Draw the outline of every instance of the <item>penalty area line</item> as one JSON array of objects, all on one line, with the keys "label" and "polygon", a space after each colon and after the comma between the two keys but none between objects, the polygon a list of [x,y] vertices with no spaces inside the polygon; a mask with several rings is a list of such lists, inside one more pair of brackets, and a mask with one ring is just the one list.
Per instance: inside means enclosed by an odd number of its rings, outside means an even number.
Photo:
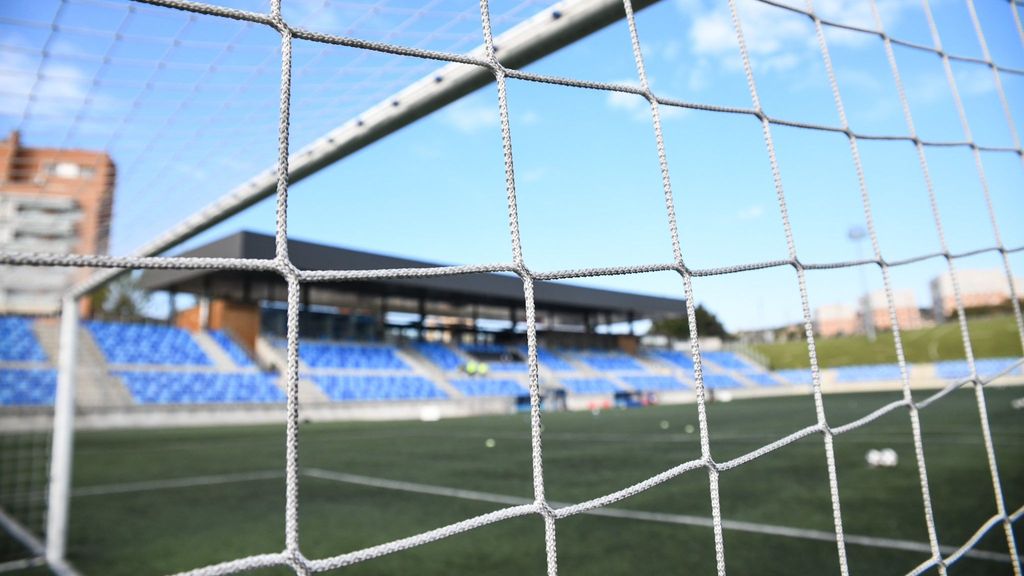
[{"label": "penalty area line", "polygon": [[[532,504],[532,499],[508,495],[338,472],[317,468],[303,468],[300,473],[306,477],[374,488],[505,505]],[[72,490],[72,497],[91,497],[229,484],[254,481],[280,479],[285,476],[282,470],[265,470],[248,472],[90,486]],[[711,517],[663,513],[613,507],[604,507],[583,512],[589,515],[632,520],[710,528],[713,524]],[[828,531],[724,519],[722,525],[724,530],[835,543],[835,534]],[[849,543],[862,546],[930,554],[931,550],[926,542],[888,538],[846,533],[845,540]],[[972,549],[964,555],[975,559],[1009,563],[1010,555],[1000,552]],[[939,546],[944,555],[954,553],[958,548],[951,546]],[[564,507],[566,503],[550,502],[552,508]]]},{"label": "penalty area line", "polygon": [[[533,500],[526,498],[485,492],[365,476],[313,468],[304,468],[301,473],[307,477],[377,488],[506,505],[531,504]],[[713,524],[710,517],[652,512],[611,507],[604,507],[583,512],[590,515],[671,524],[711,528]],[[835,543],[834,532],[724,519],[721,526],[726,530]],[[931,554],[929,543],[915,541],[853,534],[848,533],[843,535],[847,543],[869,547],[915,552]],[[976,559],[1010,563],[1010,556],[1005,553],[971,549],[965,555]],[[940,550],[947,555],[958,549],[952,546],[940,546]],[[551,507],[556,508],[568,505],[564,503],[550,502]]]},{"label": "penalty area line", "polygon": [[72,490],[72,497],[81,497],[100,496],[192,487],[206,486],[282,478],[284,477],[284,472],[280,470],[259,471],[190,477],[161,480],[108,484],[76,488]]}]

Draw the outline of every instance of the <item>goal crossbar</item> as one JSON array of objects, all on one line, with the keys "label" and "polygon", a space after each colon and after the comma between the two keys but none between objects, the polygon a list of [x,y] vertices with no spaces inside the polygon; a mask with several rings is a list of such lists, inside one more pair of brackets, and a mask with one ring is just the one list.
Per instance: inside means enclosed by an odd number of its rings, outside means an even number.
[{"label": "goal crossbar", "polygon": [[[295,183],[352,154],[431,113],[493,82],[494,76],[483,45],[464,55],[408,48],[291,28],[292,37],[324,43],[449,62],[299,150],[289,158],[288,181]],[[500,48],[500,64],[512,68],[520,68],[623,18],[625,13],[620,0],[566,0],[551,6],[495,38],[493,43]],[[275,163],[133,252],[132,258],[156,256],[167,251],[274,194],[278,181]],[[274,26],[281,25],[265,14],[245,12],[180,0],[134,0],[142,3],[237,19]],[[70,295],[79,296],[87,294],[129,270],[112,268],[95,273],[70,289]],[[654,4],[657,0],[636,0],[633,4],[637,10]]]}]

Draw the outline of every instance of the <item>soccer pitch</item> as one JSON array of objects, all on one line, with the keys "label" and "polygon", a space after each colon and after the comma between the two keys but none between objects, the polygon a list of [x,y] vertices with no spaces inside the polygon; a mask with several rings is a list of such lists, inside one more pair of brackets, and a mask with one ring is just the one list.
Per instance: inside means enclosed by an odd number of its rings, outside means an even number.
[{"label": "soccer pitch", "polygon": [[[283,548],[284,478],[284,427],[263,427],[82,432],[77,437],[69,560],[85,574],[161,574]],[[527,414],[424,422],[354,423],[304,423],[301,429],[300,513],[303,551],[310,557],[324,557],[371,546],[533,499]],[[838,574],[823,444],[816,433],[720,475],[727,564],[732,574]],[[610,507],[558,522],[559,569],[566,574],[714,574],[715,562],[706,471],[694,470]],[[853,574],[904,574],[929,557],[909,419],[900,408],[865,427],[836,436],[836,454],[850,567]],[[549,501],[568,504],[606,494],[700,456],[695,408],[691,404],[589,413],[551,413],[544,415],[544,467]],[[973,391],[964,388],[920,411],[938,536],[943,546],[959,547],[996,512]],[[533,574],[545,571],[542,519],[530,516],[499,523],[343,569],[354,574]],[[716,462],[734,458],[816,422],[811,396],[721,402],[709,405],[712,452]],[[986,396],[1008,510],[1015,511],[1024,501],[1024,412],[1011,408],[1011,400],[1024,396],[1024,389],[989,387]],[[1009,574],[1003,530],[996,525],[972,553],[953,566],[950,574]],[[828,422],[836,428],[900,397],[895,393],[827,395]],[[868,449],[894,447],[900,459],[898,467],[870,469],[864,459]]]}]

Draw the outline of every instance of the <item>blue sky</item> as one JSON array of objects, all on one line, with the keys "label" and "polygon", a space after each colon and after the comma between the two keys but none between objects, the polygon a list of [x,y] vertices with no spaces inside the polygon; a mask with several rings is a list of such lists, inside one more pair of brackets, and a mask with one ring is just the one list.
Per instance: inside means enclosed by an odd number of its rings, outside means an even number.
[{"label": "blue sky", "polygon": [[[119,0],[29,1],[19,0],[0,7],[0,72],[10,80],[0,95],[0,130],[20,127],[27,144],[108,149],[120,168],[112,251],[122,255],[274,162],[276,140],[277,38],[261,28],[139,5],[131,15]],[[447,263],[507,262],[511,257],[495,88],[490,86],[291,187],[290,231],[297,238]],[[645,100],[635,97],[510,80],[508,90],[523,246],[528,267],[535,270],[671,262],[672,253],[653,133]],[[784,236],[759,122],[751,117],[661,107],[684,259],[690,267],[706,268],[786,258]],[[701,0],[664,0],[636,15],[652,89],[662,96],[709,104],[750,107],[750,100],[726,4]],[[846,230],[865,223],[847,139],[842,135],[775,126],[773,132],[798,254],[804,262],[841,261],[858,256]],[[292,145],[294,150],[438,66],[434,63],[300,42],[296,44]],[[763,107],[773,117],[832,125],[839,123],[810,19],[751,0],[739,4]],[[378,3],[284,0],[286,17],[308,28],[445,50],[466,51],[480,43],[476,3],[460,0]],[[908,142],[860,142],[882,252],[891,260],[940,250],[915,149]],[[871,35],[825,29],[851,128],[865,134],[907,134],[881,40]],[[730,329],[764,327],[800,320],[795,272],[782,268],[695,280],[695,298],[719,314]],[[956,253],[995,244],[973,157],[967,148],[930,148],[927,153],[950,249]],[[960,141],[964,136],[938,56],[896,46],[896,55],[920,137],[927,140]],[[527,68],[534,71],[597,81],[637,83],[628,30],[621,21]],[[992,146],[1014,146],[988,67],[954,62],[954,71],[976,142]],[[1024,167],[1014,154],[983,153],[984,168],[1006,246],[1024,246]],[[1006,66],[1024,68],[1024,48],[1005,0],[977,0],[978,13],[994,60]],[[808,273],[811,305],[854,301],[864,286],[881,287],[878,268]],[[931,1],[944,46],[950,53],[978,57],[982,54],[962,0]],[[887,30],[894,37],[929,45],[932,41],[918,1],[884,0],[879,3]],[[591,285],[680,297],[683,288],[678,275],[664,273],[583,280]],[[266,201],[201,236],[192,245],[243,229],[272,232],[273,201]],[[893,270],[895,288],[912,290],[927,304],[927,282],[945,268],[941,259]],[[867,4],[858,0],[830,0],[815,4],[823,16],[851,24],[873,25]],[[498,33],[545,7],[545,1],[494,2]],[[1001,75],[1018,132],[1024,132],[1024,77]],[[992,268],[1000,261],[987,254],[962,261],[962,268]],[[42,79],[35,79],[43,46],[50,47]],[[63,27],[50,40],[47,25],[56,15]],[[262,2],[240,0],[230,4],[260,11]],[[1024,255],[1011,257],[1018,276],[1024,276]]]}]

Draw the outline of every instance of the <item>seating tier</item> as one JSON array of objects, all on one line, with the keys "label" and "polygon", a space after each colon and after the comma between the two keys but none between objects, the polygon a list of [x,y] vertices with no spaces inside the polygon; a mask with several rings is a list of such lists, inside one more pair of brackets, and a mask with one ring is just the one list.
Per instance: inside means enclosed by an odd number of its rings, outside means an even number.
[{"label": "seating tier", "polygon": [[124,364],[199,366],[211,366],[212,362],[195,342],[187,331],[171,326],[92,321],[85,324],[108,362],[112,364]]},{"label": "seating tier", "polygon": [[238,343],[227,333],[221,330],[212,330],[208,333],[228,355],[237,366],[244,367],[251,367],[255,366],[254,362]]},{"label": "seating tier", "polygon": [[0,316],[0,361],[31,362],[45,362],[47,358],[32,329],[32,320],[24,317],[12,316]]},{"label": "seating tier", "polygon": [[447,399],[447,394],[426,378],[417,376],[363,375],[316,375],[311,378],[332,401],[414,400]]},{"label": "seating tier", "polygon": [[53,405],[57,381],[56,371],[48,369],[0,369],[0,406],[20,406]]},{"label": "seating tier", "polygon": [[144,371],[116,372],[115,375],[120,377],[136,402],[143,404],[213,404],[236,403],[262,403],[285,402],[285,394],[274,384],[279,376],[273,374]]}]

